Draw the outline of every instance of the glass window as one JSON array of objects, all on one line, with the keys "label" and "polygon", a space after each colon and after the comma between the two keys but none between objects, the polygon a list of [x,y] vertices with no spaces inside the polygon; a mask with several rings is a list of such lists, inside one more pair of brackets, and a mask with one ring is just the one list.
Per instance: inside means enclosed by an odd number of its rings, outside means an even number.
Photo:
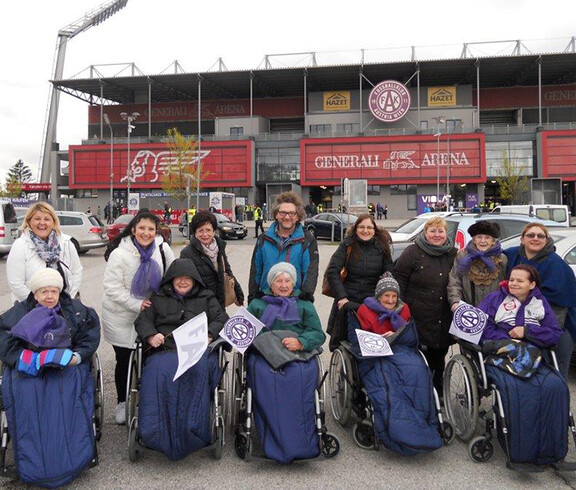
[{"label": "glass window", "polygon": [[330,124],[312,124],[314,125],[310,125],[310,132],[313,133],[322,133],[331,132],[332,130],[332,125]]},{"label": "glass window", "polygon": [[416,195],[417,186],[415,185],[391,185],[390,187],[390,191],[391,195]]},{"label": "glass window", "polygon": [[257,181],[272,182],[289,181],[298,182],[300,179],[300,152],[299,148],[260,148],[256,150],[257,176]]},{"label": "glass window", "polygon": [[459,127],[462,121],[459,119],[450,119],[446,121],[446,127],[448,134],[454,133],[456,129],[459,129]]},{"label": "glass window", "polygon": [[378,185],[368,185],[367,187],[367,191],[368,195],[375,195],[379,196],[380,194],[380,186]]},{"label": "glass window", "polygon": [[569,264],[572,265],[576,265],[576,247],[574,247],[564,256],[564,260]]},{"label": "glass window", "polygon": [[424,131],[428,130],[428,121],[421,121],[420,124],[420,130]]},{"label": "glass window", "polygon": [[496,142],[486,143],[486,155],[487,177],[497,177],[501,175],[502,164],[505,159],[509,159],[520,174],[528,177],[533,176],[533,142],[529,141],[521,141],[519,142]]},{"label": "glass window", "polygon": [[337,131],[342,132],[359,132],[359,124],[357,123],[344,123],[342,124],[337,124]]},{"label": "glass window", "polygon": [[82,218],[73,217],[67,216],[59,216],[59,220],[61,225],[64,226],[78,226],[83,224],[83,222]]},{"label": "glass window", "polygon": [[230,135],[233,136],[240,136],[244,134],[244,128],[242,127],[231,127],[230,130]]}]

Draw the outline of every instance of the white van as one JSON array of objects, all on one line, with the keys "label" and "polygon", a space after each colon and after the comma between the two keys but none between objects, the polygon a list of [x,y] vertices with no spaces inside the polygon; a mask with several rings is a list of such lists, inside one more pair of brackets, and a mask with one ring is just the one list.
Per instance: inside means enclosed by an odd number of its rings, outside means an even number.
[{"label": "white van", "polygon": [[0,200],[0,257],[10,252],[11,246],[18,236],[18,226],[16,212],[11,202],[4,200]]},{"label": "white van", "polygon": [[533,204],[529,205],[503,205],[497,206],[490,212],[495,213],[505,213],[522,214],[554,221],[560,223],[564,226],[569,227],[570,225],[570,212],[568,206],[564,205],[540,204]]}]

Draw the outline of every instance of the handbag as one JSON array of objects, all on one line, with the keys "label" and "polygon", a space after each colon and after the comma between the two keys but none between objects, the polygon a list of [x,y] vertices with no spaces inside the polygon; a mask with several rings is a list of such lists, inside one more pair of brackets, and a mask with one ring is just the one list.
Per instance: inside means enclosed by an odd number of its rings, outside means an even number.
[{"label": "handbag", "polygon": [[222,259],[223,276],[224,296],[224,301],[225,307],[229,306],[233,304],[237,301],[237,298],[235,290],[235,278],[231,275],[228,274],[225,270],[224,264],[224,260]]},{"label": "handbag", "polygon": [[[326,296],[334,298],[334,293],[332,292],[326,269],[324,273],[322,285],[322,294]],[[351,252],[353,246],[349,245],[346,252],[346,258],[344,266],[340,272],[340,278],[343,283],[347,276],[347,266]]]}]

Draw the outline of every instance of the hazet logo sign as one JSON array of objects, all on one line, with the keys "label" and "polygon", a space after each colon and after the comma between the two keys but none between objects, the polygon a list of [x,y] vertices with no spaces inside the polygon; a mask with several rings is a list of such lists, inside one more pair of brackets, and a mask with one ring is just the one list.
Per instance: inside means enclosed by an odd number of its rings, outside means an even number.
[{"label": "hazet logo sign", "polygon": [[428,106],[456,106],[456,87],[450,86],[448,87],[428,87]]},{"label": "hazet logo sign", "polygon": [[350,91],[332,91],[328,92],[324,92],[323,97],[323,107],[324,111],[346,111],[350,110]]}]

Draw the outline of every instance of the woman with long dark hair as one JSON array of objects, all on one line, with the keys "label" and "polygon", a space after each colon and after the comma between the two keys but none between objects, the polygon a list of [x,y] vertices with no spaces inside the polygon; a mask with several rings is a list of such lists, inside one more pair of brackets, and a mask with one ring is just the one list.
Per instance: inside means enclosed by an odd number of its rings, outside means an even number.
[{"label": "woman with long dark hair", "polygon": [[162,276],[175,258],[171,249],[157,233],[159,218],[146,210],[137,214],[126,227],[117,239],[117,247],[110,253],[104,276],[104,291],[102,301],[102,313],[101,320],[105,339],[113,346],[116,356],[115,379],[118,404],[115,411],[116,424],[125,424],[125,412],[126,390],[130,354],[133,349],[136,338],[134,322],[141,311],[150,306],[149,296],[160,289]]}]

